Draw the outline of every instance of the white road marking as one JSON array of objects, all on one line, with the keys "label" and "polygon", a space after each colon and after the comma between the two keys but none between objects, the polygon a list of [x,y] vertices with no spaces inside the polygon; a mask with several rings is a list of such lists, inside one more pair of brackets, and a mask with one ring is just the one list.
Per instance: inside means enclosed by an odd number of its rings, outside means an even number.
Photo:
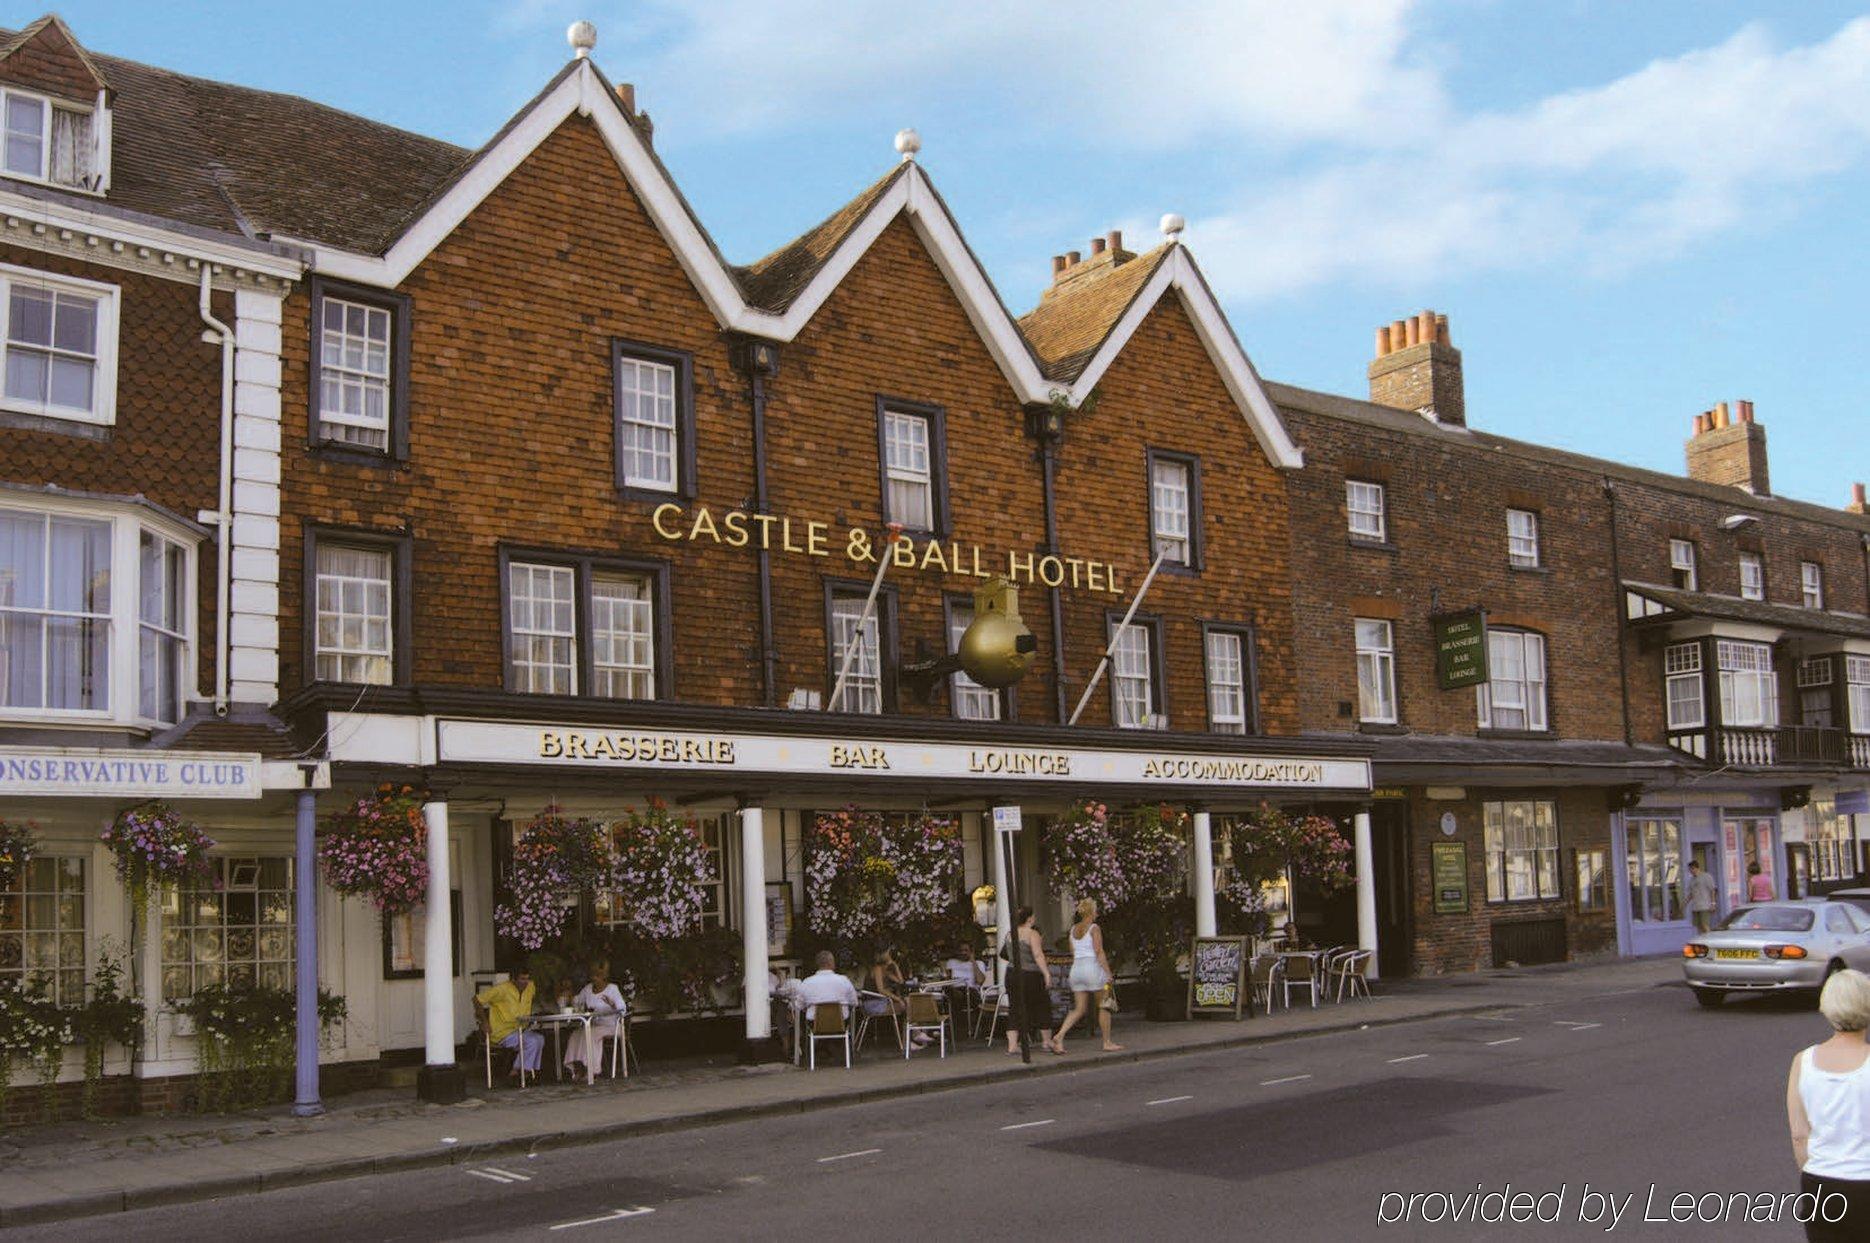
[{"label": "white road marking", "polygon": [[480,1177],[486,1180],[502,1184],[508,1184],[524,1180],[502,1173],[478,1169],[470,1169],[465,1171],[469,1175]]},{"label": "white road marking", "polygon": [[1388,1059],[1388,1064],[1394,1064],[1427,1058],[1429,1055],[1425,1053],[1418,1053],[1420,1054],[1410,1055]]},{"label": "white road marking", "polygon": [[1271,1086],[1311,1079],[1313,1076],[1309,1074],[1296,1075],[1273,1079],[1261,1082],[1260,1086]]},{"label": "white road marking", "polygon": [[656,1210],[646,1207],[614,1210],[605,1216],[555,1224],[547,1228],[552,1231],[604,1223],[637,1216],[652,1214]]},{"label": "white road marking", "polygon": [[1004,1126],[999,1129],[1003,1131],[1012,1131],[1054,1124],[1055,1119],[1045,1119]]},{"label": "white road marking", "polygon": [[1588,1030],[1601,1027],[1602,1023],[1593,1022],[1589,1023],[1560,1021],[1559,1024],[1564,1026],[1573,1031],[1579,1031]]},{"label": "white road marking", "polygon": [[1193,1099],[1193,1095],[1182,1095],[1148,1101],[1147,1105],[1152,1106],[1183,1102]]},{"label": "white road marking", "polygon": [[1489,1047],[1493,1046],[1516,1042],[1522,1039],[1521,1037],[1511,1037],[1485,1042]]},{"label": "white road marking", "polygon": [[518,1181],[530,1181],[533,1176],[508,1170],[498,1167],[483,1167],[492,1173],[505,1176]]},{"label": "white road marking", "polygon": [[1501,1022],[1513,1022],[1511,1018],[1506,1016],[1486,1015],[1473,1015],[1469,1016],[1476,1021]]},{"label": "white road marking", "polygon": [[817,1163],[829,1163],[862,1156],[875,1154],[881,1152],[882,1148],[871,1148],[817,1158]]}]

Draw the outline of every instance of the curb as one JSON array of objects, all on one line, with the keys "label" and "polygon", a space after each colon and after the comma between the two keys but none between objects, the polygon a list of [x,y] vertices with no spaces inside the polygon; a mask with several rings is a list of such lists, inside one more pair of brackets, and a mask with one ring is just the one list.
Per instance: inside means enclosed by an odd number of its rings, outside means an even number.
[{"label": "curb", "polygon": [[1196,1045],[1137,1050],[1080,1060],[1051,1060],[1026,1066],[977,1071],[949,1078],[870,1087],[812,1097],[721,1107],[692,1113],[617,1122],[574,1131],[543,1130],[470,1145],[376,1157],[338,1159],[293,1166],[281,1170],[194,1179],[182,1182],[81,1194],[0,1209],[0,1228],[62,1221],[155,1207],[209,1201],[371,1175],[440,1167],[498,1156],[574,1147],[780,1116],[801,1114],[986,1085],[1015,1078],[1055,1075],[1258,1045],[1266,1045],[1378,1027],[1396,1026],[1485,1011],[1526,1008],[1543,1002],[1474,1002],[1417,1015],[1361,1018],[1293,1032],[1243,1033]]}]

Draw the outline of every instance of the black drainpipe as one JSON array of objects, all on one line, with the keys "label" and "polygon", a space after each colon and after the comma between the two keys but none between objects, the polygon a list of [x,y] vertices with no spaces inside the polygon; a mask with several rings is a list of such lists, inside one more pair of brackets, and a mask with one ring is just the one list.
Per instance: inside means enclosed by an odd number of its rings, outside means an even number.
[{"label": "black drainpipe", "polygon": [[1619,663],[1619,681],[1624,741],[1626,746],[1633,746],[1633,729],[1630,716],[1629,674],[1627,660],[1627,614],[1621,577],[1616,488],[1607,476],[1602,482],[1609,507],[1613,579],[1613,598],[1617,623],[1617,640]]},{"label": "black drainpipe", "polygon": [[[769,513],[765,436],[766,378],[777,373],[777,345],[763,341],[747,341],[742,344],[742,360],[749,374],[751,397],[751,429],[753,441],[754,487],[753,509],[758,516]],[[759,597],[759,639],[764,705],[770,708],[778,704],[777,653],[774,638],[771,555],[763,540],[756,554]]]},{"label": "black drainpipe", "polygon": [[[1055,478],[1058,446],[1063,434],[1063,422],[1060,412],[1049,405],[1027,407],[1028,431],[1038,442],[1038,457],[1041,464],[1045,533],[1045,552],[1050,555],[1059,555],[1057,527]],[[1057,723],[1064,724],[1070,715],[1067,699],[1064,623],[1061,588],[1049,588],[1048,592],[1053,659],[1055,710]]]}]

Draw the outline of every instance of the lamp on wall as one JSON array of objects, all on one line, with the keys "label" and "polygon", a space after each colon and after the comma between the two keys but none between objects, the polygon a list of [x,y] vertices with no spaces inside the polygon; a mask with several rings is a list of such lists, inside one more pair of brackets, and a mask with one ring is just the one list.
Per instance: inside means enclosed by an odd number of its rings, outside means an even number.
[{"label": "lamp on wall", "polygon": [[1759,520],[1755,515],[1740,513],[1725,516],[1719,523],[1722,530],[1731,531],[1748,526],[1758,526]]}]

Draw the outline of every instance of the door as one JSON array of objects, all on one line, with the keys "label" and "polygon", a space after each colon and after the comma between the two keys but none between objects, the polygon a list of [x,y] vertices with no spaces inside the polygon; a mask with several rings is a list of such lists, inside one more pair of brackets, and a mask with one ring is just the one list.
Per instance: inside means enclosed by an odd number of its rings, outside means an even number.
[{"label": "door", "polygon": [[1776,865],[1775,834],[1774,821],[1764,818],[1729,818],[1723,822],[1723,834],[1730,845],[1738,844],[1740,853],[1737,861],[1741,872],[1736,900],[1741,903],[1771,900],[1783,892]]},{"label": "door", "polygon": [[1392,978],[1410,975],[1412,960],[1412,906],[1410,888],[1410,829],[1407,803],[1385,801],[1376,803],[1372,812],[1372,852],[1377,924],[1377,964],[1380,975]]},{"label": "door", "polygon": [[1810,897],[1811,870],[1809,845],[1805,843],[1788,843],[1786,847],[1787,857],[1787,879],[1786,896],[1794,901]]}]

